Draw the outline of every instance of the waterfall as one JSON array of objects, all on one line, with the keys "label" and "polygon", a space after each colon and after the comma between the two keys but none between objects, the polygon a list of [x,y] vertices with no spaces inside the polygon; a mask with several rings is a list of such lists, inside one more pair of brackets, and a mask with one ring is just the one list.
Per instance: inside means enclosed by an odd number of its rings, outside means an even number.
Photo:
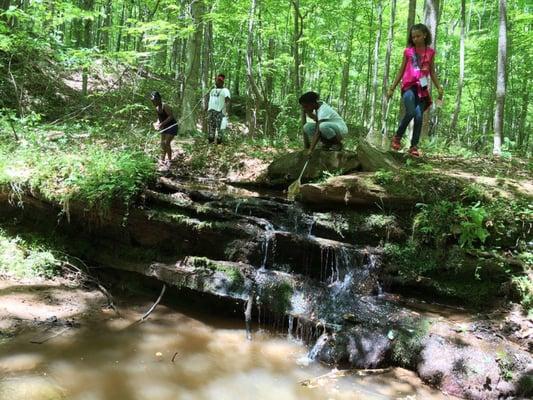
[{"label": "waterfall", "polygon": [[[264,237],[262,243],[262,250],[263,256],[260,267],[260,271],[265,271],[268,259],[269,248],[272,241],[273,243],[273,238],[275,233],[274,226],[268,221],[266,221],[265,228]],[[274,253],[274,244],[272,247],[272,253]]]}]

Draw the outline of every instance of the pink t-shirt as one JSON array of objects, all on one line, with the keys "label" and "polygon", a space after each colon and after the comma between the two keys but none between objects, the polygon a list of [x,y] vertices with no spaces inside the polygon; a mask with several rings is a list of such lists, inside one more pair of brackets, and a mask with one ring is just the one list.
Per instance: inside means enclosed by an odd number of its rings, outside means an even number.
[{"label": "pink t-shirt", "polygon": [[409,47],[404,49],[404,57],[406,60],[406,65],[402,79],[402,86],[401,84],[402,92],[414,86],[416,86],[419,98],[425,97],[429,97],[429,86],[424,90],[420,87],[419,79],[422,77],[427,77],[429,83],[430,75],[430,69],[431,63],[435,55],[435,52],[432,48],[428,47],[417,52],[414,47]]}]

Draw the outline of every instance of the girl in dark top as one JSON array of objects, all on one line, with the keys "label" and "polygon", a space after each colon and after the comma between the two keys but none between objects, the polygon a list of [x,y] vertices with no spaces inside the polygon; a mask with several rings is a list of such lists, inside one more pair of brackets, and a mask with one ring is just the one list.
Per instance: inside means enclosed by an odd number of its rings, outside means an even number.
[{"label": "girl in dark top", "polygon": [[156,91],[153,91],[150,96],[152,102],[156,108],[158,119],[153,125],[156,130],[160,131],[161,135],[161,163],[165,164],[165,157],[169,157],[167,162],[169,165],[172,157],[171,140],[177,135],[178,129],[177,123],[173,115],[172,109],[167,104],[163,103],[160,93]]}]

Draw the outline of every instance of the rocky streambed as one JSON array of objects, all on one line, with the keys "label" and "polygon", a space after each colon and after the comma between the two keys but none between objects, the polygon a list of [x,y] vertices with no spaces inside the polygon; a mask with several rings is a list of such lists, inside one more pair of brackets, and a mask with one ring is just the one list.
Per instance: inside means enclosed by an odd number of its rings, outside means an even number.
[{"label": "rocky streambed", "polygon": [[[379,368],[401,366],[415,371],[426,382],[454,396],[475,399],[493,399],[531,395],[533,366],[530,349],[487,327],[492,321],[490,317],[469,315],[464,309],[456,311],[469,316],[459,321],[447,317],[445,312],[426,312],[409,299],[389,292],[388,277],[383,258],[383,242],[403,242],[407,236],[405,218],[401,211],[384,213],[372,205],[380,193],[374,192],[369,200],[344,202],[358,208],[343,209],[341,199],[330,204],[322,202],[312,207],[286,201],[281,192],[262,193],[207,181],[184,181],[170,174],[159,178],[157,184],[145,192],[138,204],[126,211],[118,205],[105,212],[88,211],[84,203],[70,203],[66,215],[59,205],[48,202],[38,193],[27,191],[19,192],[16,201],[7,189],[0,195],[2,219],[12,221],[14,217],[35,229],[51,229],[66,238],[72,253],[92,263],[149,277],[177,288],[179,295],[202,299],[203,304],[242,314],[243,320],[261,322],[302,340],[309,345],[309,356],[324,363],[344,368]],[[513,324],[502,316],[499,333]],[[391,204],[411,204],[412,198],[402,202],[390,198]]]}]

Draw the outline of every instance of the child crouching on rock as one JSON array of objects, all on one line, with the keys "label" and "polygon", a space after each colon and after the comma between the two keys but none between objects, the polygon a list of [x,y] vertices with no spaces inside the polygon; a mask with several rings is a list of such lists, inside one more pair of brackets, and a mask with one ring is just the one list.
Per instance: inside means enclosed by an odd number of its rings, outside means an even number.
[{"label": "child crouching on rock", "polygon": [[[348,132],[347,125],[337,112],[329,105],[319,100],[319,94],[311,91],[304,94],[299,98],[299,102],[308,119],[315,122],[308,122],[303,126],[304,136],[304,142],[305,148],[309,149],[309,153],[313,151],[318,141],[321,141],[325,150],[340,151],[343,147],[342,141]],[[317,124],[318,124],[319,134],[315,136]]]}]

